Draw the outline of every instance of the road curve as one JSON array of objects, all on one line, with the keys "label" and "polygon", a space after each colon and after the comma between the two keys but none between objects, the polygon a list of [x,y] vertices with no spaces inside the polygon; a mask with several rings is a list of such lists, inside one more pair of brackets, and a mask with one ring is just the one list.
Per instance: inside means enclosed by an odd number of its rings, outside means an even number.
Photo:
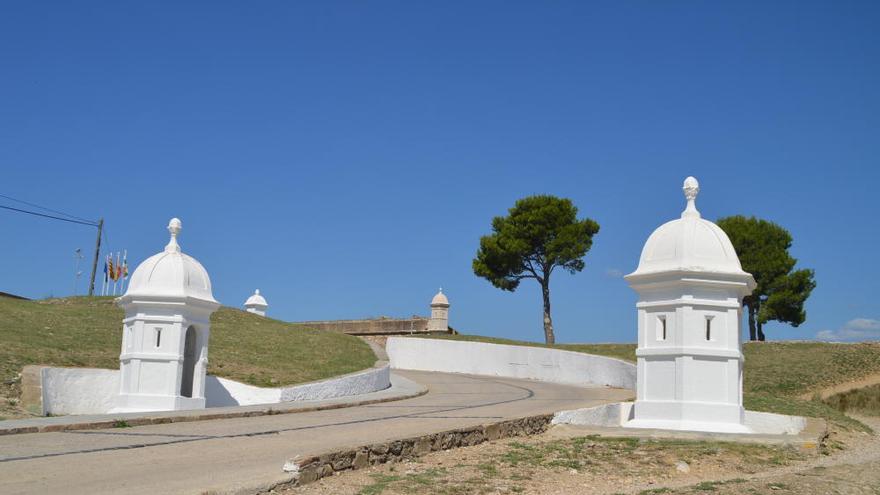
[{"label": "road curve", "polygon": [[299,455],[310,455],[470,426],[622,400],[632,396],[631,390],[580,387],[514,379],[425,372],[397,371],[403,376],[426,386],[429,393],[419,397],[399,401],[324,411],[99,430],[28,434],[0,436],[0,494],[33,493],[124,493],[128,495],[164,493],[246,492],[290,478],[281,469],[284,461]]}]

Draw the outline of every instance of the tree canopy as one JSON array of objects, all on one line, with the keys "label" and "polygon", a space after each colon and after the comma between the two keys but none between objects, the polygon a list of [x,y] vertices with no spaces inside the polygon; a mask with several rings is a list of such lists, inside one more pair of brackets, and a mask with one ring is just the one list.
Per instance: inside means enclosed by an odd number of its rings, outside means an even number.
[{"label": "tree canopy", "polygon": [[784,228],[772,222],[752,217],[732,216],[720,219],[717,223],[729,237],[738,255],[744,270],[754,276],[757,286],[751,295],[743,298],[743,305],[748,309],[751,340],[765,340],[763,325],[769,321],[777,321],[791,324],[795,328],[806,320],[805,302],[816,285],[813,270],[807,269],[794,270],[797,261],[788,251],[792,243],[791,234]]},{"label": "tree canopy", "polygon": [[583,258],[592,246],[592,238],[599,230],[599,224],[588,218],[577,220],[577,209],[571,200],[550,195],[535,195],[518,200],[505,217],[495,217],[492,221],[492,234],[481,237],[478,251],[472,265],[475,275],[486,279],[496,287],[511,292],[515,291],[523,279],[533,278],[538,281],[542,289],[545,339],[547,343],[555,343],[550,308],[550,295],[549,286],[551,275],[557,267],[573,274],[582,270],[585,265]]}]

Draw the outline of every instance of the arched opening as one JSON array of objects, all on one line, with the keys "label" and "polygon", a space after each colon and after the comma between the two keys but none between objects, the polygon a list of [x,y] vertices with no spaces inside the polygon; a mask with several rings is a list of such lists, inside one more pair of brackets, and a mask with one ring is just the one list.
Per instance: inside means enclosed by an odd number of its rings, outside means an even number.
[{"label": "arched opening", "polygon": [[192,397],[193,382],[196,364],[197,342],[197,335],[195,327],[191,326],[187,330],[185,336],[184,356],[183,367],[183,374],[180,393],[182,397]]}]

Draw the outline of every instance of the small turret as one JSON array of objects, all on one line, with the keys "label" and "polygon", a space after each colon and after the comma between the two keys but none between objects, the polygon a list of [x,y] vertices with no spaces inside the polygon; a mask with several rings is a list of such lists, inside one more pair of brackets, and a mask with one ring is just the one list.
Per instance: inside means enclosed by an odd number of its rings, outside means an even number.
[{"label": "small turret", "polygon": [[449,331],[448,320],[448,313],[450,305],[447,298],[440,287],[438,292],[433,298],[430,305],[431,309],[431,315],[428,324],[428,332],[443,332],[445,333]]},{"label": "small turret", "polygon": [[259,289],[256,289],[254,294],[248,298],[244,304],[247,312],[253,313],[262,316],[266,316],[266,311],[268,307],[267,301],[261,294]]}]

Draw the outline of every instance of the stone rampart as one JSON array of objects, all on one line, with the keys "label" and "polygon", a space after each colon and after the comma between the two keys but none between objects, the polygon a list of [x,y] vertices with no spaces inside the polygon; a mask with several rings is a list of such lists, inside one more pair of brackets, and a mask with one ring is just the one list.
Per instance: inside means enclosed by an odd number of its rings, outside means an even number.
[{"label": "stone rampart", "polygon": [[399,335],[428,333],[428,318],[417,316],[409,318],[394,318],[382,317],[371,319],[363,319],[295,322],[295,324],[320,330],[332,331],[352,335]]}]

